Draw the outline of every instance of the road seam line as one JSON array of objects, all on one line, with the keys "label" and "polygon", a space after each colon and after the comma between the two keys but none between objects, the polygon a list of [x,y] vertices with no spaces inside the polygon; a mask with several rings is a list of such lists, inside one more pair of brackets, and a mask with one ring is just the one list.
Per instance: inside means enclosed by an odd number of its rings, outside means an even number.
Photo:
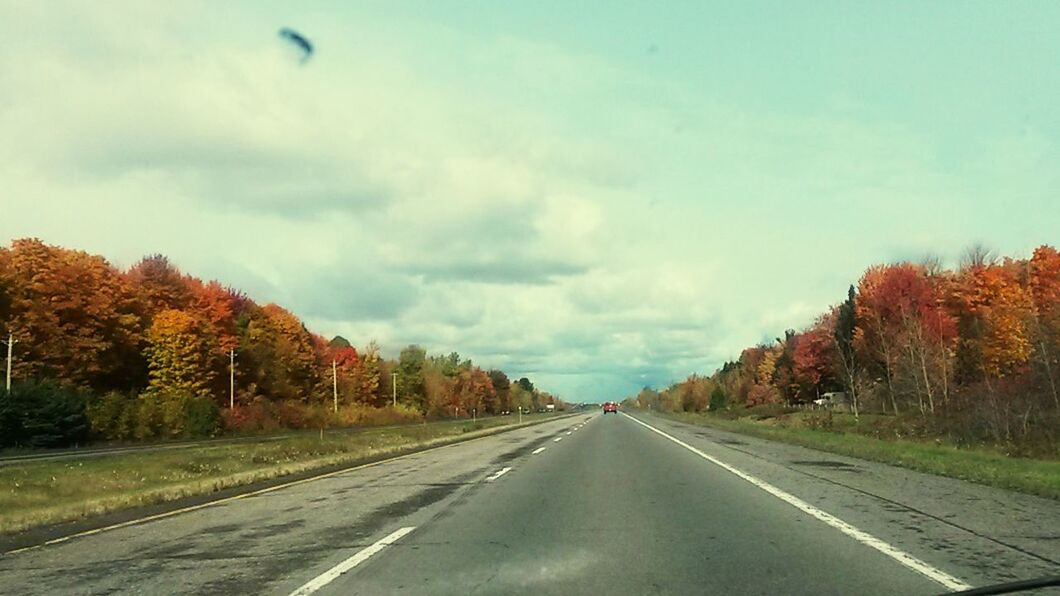
[{"label": "road seam line", "polygon": [[290,596],[308,596],[330,583],[344,573],[349,571],[411,532],[416,528],[413,526],[401,528],[360,551],[292,592]]},{"label": "road seam line", "polygon": [[547,448],[543,447],[539,447],[539,448],[531,452],[533,453],[530,454],[534,455],[538,454],[542,452]]},{"label": "road seam line", "polygon": [[871,535],[840,519],[809,504],[801,499],[703,452],[697,448],[627,414],[623,413],[626,417],[748,482],[789,504],[883,554],[953,591],[969,590],[972,586]]},{"label": "road seam line", "polygon": [[493,481],[497,479],[501,476],[508,472],[513,468],[509,467],[505,467],[493,474],[486,478],[486,481]]}]

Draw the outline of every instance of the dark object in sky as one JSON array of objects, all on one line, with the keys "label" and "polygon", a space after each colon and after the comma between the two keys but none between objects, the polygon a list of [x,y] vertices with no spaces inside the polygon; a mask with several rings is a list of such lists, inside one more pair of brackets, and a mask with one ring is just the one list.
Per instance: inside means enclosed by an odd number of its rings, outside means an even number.
[{"label": "dark object in sky", "polygon": [[303,63],[309,59],[313,52],[313,45],[307,38],[290,28],[282,28],[279,32],[280,36],[288,40],[302,49],[304,53],[301,60]]}]

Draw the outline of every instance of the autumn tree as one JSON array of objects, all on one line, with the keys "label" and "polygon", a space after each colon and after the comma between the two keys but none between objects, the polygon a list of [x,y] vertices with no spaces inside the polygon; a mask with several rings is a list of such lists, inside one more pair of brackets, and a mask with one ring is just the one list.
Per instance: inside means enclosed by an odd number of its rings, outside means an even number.
[{"label": "autumn tree", "polygon": [[798,336],[793,354],[793,372],[794,380],[805,399],[815,399],[820,397],[821,389],[828,391],[837,387],[834,371],[836,367],[838,356],[834,339],[836,317],[833,312],[818,318],[814,325]]},{"label": "autumn tree", "polygon": [[[429,358],[417,345],[405,349],[397,361],[383,359],[375,341],[359,351],[345,338],[326,339],[309,331],[297,315],[275,304],[260,306],[241,292],[215,281],[205,282],[184,274],[163,255],[147,256],[123,273],[99,257],[26,238],[0,250],[0,332],[15,334],[17,341],[13,375],[20,386],[60,387],[59,393],[89,397],[72,400],[90,414],[92,427],[115,437],[171,435],[210,435],[217,431],[221,414],[217,405],[228,406],[229,357],[234,357],[236,407],[224,410],[225,423],[234,428],[260,429],[319,420],[318,402],[331,397],[332,371],[342,401],[379,407],[390,404],[390,371],[401,373],[403,401],[424,411],[436,403],[444,416],[452,403],[462,411],[498,412],[517,402],[536,409],[542,399],[561,404],[557,397],[540,393],[526,377],[513,384],[501,370],[485,372],[454,352]],[[85,388],[109,392],[102,397]]]},{"label": "autumn tree", "polygon": [[211,384],[217,373],[218,352],[215,347],[216,339],[210,332],[206,322],[183,311],[170,309],[162,311],[155,316],[148,333],[149,390],[162,395],[184,396],[209,396]]},{"label": "autumn tree", "polygon": [[783,338],[777,338],[777,352],[773,376],[773,385],[782,399],[789,403],[797,399],[799,387],[794,375],[794,353],[798,338],[794,330],[787,329]]},{"label": "autumn tree", "polygon": [[361,359],[356,349],[343,338],[337,336],[327,344],[328,357],[326,361],[335,363],[335,373],[338,394],[340,402],[351,403],[362,401],[361,391],[363,383],[363,369]]},{"label": "autumn tree", "polygon": [[635,399],[638,408],[659,410],[659,392],[645,385],[637,395]]},{"label": "autumn tree", "polygon": [[321,378],[316,348],[312,336],[297,317],[274,303],[258,308],[251,308],[241,317],[238,325],[239,363],[237,369],[241,385],[249,386],[250,392],[275,400],[284,400],[305,402],[319,392]]},{"label": "autumn tree", "polygon": [[1034,252],[1028,264],[1028,282],[1034,307],[1033,312],[1033,341],[1037,358],[1050,391],[1057,413],[1060,414],[1060,397],[1058,391],[1057,371],[1060,367],[1058,359],[1060,352],[1060,252],[1049,246],[1040,246]]},{"label": "autumn tree", "polygon": [[1029,324],[1033,318],[1034,306],[1031,292],[1021,285],[1018,278],[1020,267],[1011,264],[1001,265],[996,264],[969,267],[961,272],[959,295],[959,304],[962,315],[961,335],[959,345],[964,381],[995,379],[1015,373],[1030,360],[1032,348]]},{"label": "autumn tree", "polygon": [[4,331],[14,333],[19,341],[19,358],[15,360],[14,375],[20,378],[53,378],[69,383],[102,390],[144,383],[146,369],[141,353],[144,322],[137,312],[135,296],[115,269],[102,258],[85,253],[49,246],[36,239],[15,240],[0,264],[5,269],[0,274],[4,287],[6,317],[0,323]]},{"label": "autumn tree", "polygon": [[189,307],[193,299],[192,292],[180,271],[164,255],[157,254],[144,257],[126,272],[125,277],[136,290],[149,316],[167,309],[183,310]]},{"label": "autumn tree", "polygon": [[524,411],[532,411],[536,409],[535,398],[532,390],[526,390],[526,385],[518,382],[511,385],[510,390],[510,398],[513,408],[520,408]]},{"label": "autumn tree", "polygon": [[364,348],[361,361],[362,365],[360,395],[369,405],[380,406],[385,405],[387,399],[380,392],[381,387],[382,363],[378,344],[373,340]]},{"label": "autumn tree", "polygon": [[429,367],[424,372],[424,387],[426,407],[425,413],[428,417],[437,418],[455,415],[458,403],[454,403],[453,399],[456,383],[456,378],[445,375],[439,368]]},{"label": "autumn tree", "polygon": [[240,306],[241,296],[237,291],[225,287],[215,280],[205,284],[196,279],[188,279],[186,284],[191,294],[189,301],[189,310],[194,312],[209,325],[211,332],[218,340],[217,349],[226,352],[237,347],[238,343],[236,324],[236,309]]},{"label": "autumn tree", "polygon": [[682,410],[688,412],[700,412],[708,409],[710,397],[715,385],[714,381],[708,377],[704,377],[696,374],[692,374],[681,383],[678,384],[677,388]]},{"label": "autumn tree", "polygon": [[465,413],[476,412],[480,414],[485,413],[496,413],[497,407],[496,392],[488,375],[476,366],[468,369],[461,370],[456,377],[453,389],[453,401],[458,410]]}]

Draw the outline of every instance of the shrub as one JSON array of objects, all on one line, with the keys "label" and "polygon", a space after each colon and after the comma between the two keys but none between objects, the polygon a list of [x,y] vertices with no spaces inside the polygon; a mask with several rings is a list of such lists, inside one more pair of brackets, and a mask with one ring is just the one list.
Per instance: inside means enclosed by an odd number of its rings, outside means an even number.
[{"label": "shrub", "polygon": [[0,393],[0,445],[46,447],[69,445],[85,441],[88,436],[89,424],[85,409],[88,394],[75,388],[61,385],[54,380],[20,382],[13,386],[11,391]]},{"label": "shrub", "polygon": [[220,413],[224,428],[237,432],[251,432],[275,430],[280,426],[271,403],[263,397],[257,397],[250,404],[238,405],[233,409],[224,409]]},{"label": "shrub", "polygon": [[120,440],[127,439],[133,436],[137,418],[137,398],[132,395],[127,395],[116,391],[112,391],[98,398],[90,400],[86,408],[92,434],[97,437],[110,440]]},{"label": "shrub", "polygon": [[216,404],[208,398],[200,397],[186,397],[183,402],[184,427],[183,434],[188,437],[205,437],[214,436],[221,430],[221,418],[219,410]]},{"label": "shrub", "polygon": [[279,426],[287,428],[311,428],[316,426],[313,421],[307,405],[302,403],[280,402],[274,406]]},{"label": "shrub", "polygon": [[139,396],[139,401],[133,435],[137,439],[148,439],[161,435],[165,427],[164,398],[158,393],[146,393]]},{"label": "shrub", "polygon": [[185,433],[185,402],[189,397],[182,395],[162,395],[160,398],[160,404],[162,424],[159,434],[171,438],[182,437]]},{"label": "shrub", "polygon": [[715,387],[710,396],[709,409],[711,411],[715,411],[723,409],[728,406],[728,398],[721,386],[720,385]]},{"label": "shrub", "polygon": [[786,414],[790,414],[799,411],[795,409],[778,403],[770,403],[752,406],[747,408],[747,414],[756,420],[763,420],[782,416]]},{"label": "shrub", "polygon": [[370,408],[366,409],[359,424],[369,426],[379,426],[417,422],[423,420],[423,415],[418,408],[399,403],[396,407]]}]

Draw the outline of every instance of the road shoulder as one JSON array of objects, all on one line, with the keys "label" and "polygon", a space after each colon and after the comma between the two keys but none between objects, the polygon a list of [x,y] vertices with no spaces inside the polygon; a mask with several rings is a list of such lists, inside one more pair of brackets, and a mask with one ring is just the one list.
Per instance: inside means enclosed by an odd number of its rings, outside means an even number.
[{"label": "road shoulder", "polygon": [[1056,501],[825,452],[677,421],[664,417],[638,413],[635,415],[720,460],[776,486],[940,568],[980,585],[1054,574],[1060,565],[1060,538],[1054,528],[1060,528],[1060,506]]}]

